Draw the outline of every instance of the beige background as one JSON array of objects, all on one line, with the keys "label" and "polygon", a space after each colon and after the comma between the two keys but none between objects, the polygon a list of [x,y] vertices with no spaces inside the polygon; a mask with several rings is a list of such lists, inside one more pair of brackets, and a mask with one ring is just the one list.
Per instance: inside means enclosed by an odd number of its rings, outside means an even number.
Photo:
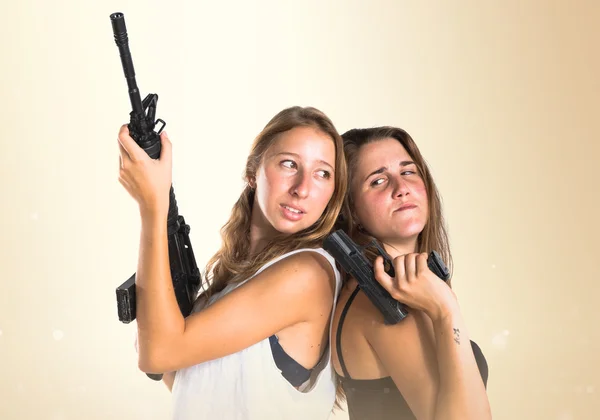
[{"label": "beige background", "polygon": [[25,1],[3,3],[1,55],[2,140],[1,169],[0,419],[166,419],[172,404],[167,390],[138,371],[133,346],[134,325],[123,325],[117,319],[114,291],[136,268],[139,221],[135,204],[117,181],[117,131],[130,112],[126,86],[108,16],[114,11],[124,11],[141,94],[159,93],[158,116],[165,119],[174,147],[174,182],[180,210],[192,227],[192,241],[198,261],[203,264],[219,244],[218,232],[240,190],[243,165],[251,141],[271,116],[290,104],[313,105],[328,113],[341,132],[353,127],[392,124],[409,130],[430,163],[444,199],[456,269],[453,281],[473,338],[481,345],[490,366],[489,394],[495,419],[596,419],[600,408],[598,298],[599,177],[600,63],[600,7],[596,1],[475,1],[441,2],[393,1],[211,2],[153,1]]}]

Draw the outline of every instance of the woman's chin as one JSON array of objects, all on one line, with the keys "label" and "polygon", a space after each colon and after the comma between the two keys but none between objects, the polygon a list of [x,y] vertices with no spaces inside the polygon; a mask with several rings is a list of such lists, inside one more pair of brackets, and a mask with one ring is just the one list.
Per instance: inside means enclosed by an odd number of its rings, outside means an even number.
[{"label": "woman's chin", "polygon": [[423,230],[424,226],[420,223],[413,223],[409,224],[404,224],[400,226],[396,225],[388,230],[387,239],[392,242],[405,242],[415,240]]},{"label": "woman's chin", "polygon": [[286,220],[279,220],[274,225],[275,230],[281,234],[288,235],[292,235],[299,232],[305,228],[304,223],[295,222],[291,222]]}]

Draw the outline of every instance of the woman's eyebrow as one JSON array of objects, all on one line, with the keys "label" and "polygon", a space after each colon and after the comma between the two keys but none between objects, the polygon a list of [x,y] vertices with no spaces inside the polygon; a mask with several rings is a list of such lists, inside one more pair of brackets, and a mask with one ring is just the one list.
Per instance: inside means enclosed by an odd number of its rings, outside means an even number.
[{"label": "woman's eyebrow", "polygon": [[[273,156],[275,156],[286,155],[296,157],[294,158],[300,159],[300,155],[297,154],[292,152],[280,152]],[[333,172],[334,170],[333,166],[326,161],[318,159],[317,162],[325,165],[329,167]]]},{"label": "woman's eyebrow", "polygon": [[382,173],[386,170],[387,170],[387,167],[383,166],[384,167],[381,167],[368,174],[364,179],[364,181],[365,181],[373,175],[377,174],[381,174]]},{"label": "woman's eyebrow", "polygon": [[[365,181],[372,176],[376,174],[380,174],[389,169],[385,166],[383,166],[379,168],[368,174],[364,179],[364,181]],[[401,161],[399,164],[400,167],[404,167],[415,163],[414,162],[409,160],[407,161]]]}]

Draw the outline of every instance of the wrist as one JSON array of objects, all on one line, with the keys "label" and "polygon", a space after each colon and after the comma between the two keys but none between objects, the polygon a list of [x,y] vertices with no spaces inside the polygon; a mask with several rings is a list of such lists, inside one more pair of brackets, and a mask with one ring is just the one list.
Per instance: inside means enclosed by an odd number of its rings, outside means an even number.
[{"label": "wrist", "polygon": [[170,203],[169,195],[165,195],[161,193],[150,196],[138,201],[140,215],[143,219],[152,220],[150,221],[156,220],[158,221],[163,219],[166,221],[168,215]]},{"label": "wrist", "polygon": [[141,222],[143,226],[153,227],[157,227],[166,226],[168,214],[168,210],[162,209],[155,207],[140,207],[140,212]]},{"label": "wrist", "polygon": [[458,302],[439,302],[434,309],[430,310],[427,314],[432,320],[435,323],[444,323],[452,320],[455,314],[458,310]]}]

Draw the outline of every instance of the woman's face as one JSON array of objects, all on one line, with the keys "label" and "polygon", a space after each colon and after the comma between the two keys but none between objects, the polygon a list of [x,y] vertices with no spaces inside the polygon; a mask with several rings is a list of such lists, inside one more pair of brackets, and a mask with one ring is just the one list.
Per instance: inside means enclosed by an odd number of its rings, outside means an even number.
[{"label": "woman's face", "polygon": [[334,192],[335,186],[335,144],[328,135],[312,127],[297,127],[282,134],[267,151],[256,175],[256,191],[253,221],[261,231],[266,232],[273,229],[282,233],[293,234],[311,226],[321,217]]},{"label": "woman's face", "polygon": [[354,205],[354,211],[362,227],[370,234],[383,242],[393,244],[415,240],[423,229],[428,219],[428,202],[426,189],[422,177],[411,157],[399,141],[393,138],[387,138],[364,145],[359,151],[351,188]]}]

